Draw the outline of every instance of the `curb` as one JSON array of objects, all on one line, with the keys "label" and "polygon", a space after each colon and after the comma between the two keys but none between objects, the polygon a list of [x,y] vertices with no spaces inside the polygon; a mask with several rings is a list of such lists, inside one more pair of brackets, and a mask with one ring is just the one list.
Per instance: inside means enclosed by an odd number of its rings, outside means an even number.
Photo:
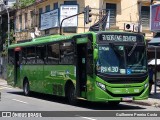
[{"label": "curb", "polygon": [[132,101],[128,103],[141,105],[148,106],[152,106],[152,104],[147,102],[137,101]]},{"label": "curb", "polygon": [[153,103],[140,101],[133,101],[128,103],[141,105],[145,106],[149,106],[160,107],[160,103],[155,102]]}]

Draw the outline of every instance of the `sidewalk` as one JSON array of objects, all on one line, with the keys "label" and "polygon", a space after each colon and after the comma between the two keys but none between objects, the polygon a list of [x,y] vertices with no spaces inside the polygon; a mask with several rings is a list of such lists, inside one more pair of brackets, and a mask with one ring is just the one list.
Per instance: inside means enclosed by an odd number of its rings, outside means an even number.
[{"label": "sidewalk", "polygon": [[1,78],[0,79],[0,86],[7,86],[7,81]]},{"label": "sidewalk", "polygon": [[[141,105],[150,106],[160,107],[160,87],[157,87],[157,92],[158,93],[154,94],[154,84],[152,87],[152,93],[151,91],[152,94],[148,96],[150,97],[146,100],[140,100],[129,102],[130,103],[137,104]],[[0,78],[0,88],[4,86],[7,86],[7,81]]]},{"label": "sidewalk", "polygon": [[155,90],[157,90],[155,95],[154,90],[154,84],[152,87],[151,95],[148,96],[150,97],[146,100],[140,100],[129,102],[132,103],[142,105],[151,106],[160,107],[160,87],[157,86],[157,89]]}]

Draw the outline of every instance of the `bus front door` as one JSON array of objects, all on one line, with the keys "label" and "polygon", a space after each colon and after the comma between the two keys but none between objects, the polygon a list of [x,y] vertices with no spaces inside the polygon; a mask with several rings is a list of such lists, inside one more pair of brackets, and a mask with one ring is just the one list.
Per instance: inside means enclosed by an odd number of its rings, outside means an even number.
[{"label": "bus front door", "polygon": [[20,68],[19,63],[20,65],[19,60],[19,56],[20,52],[19,51],[15,51],[14,64],[14,85],[16,85],[20,75]]},{"label": "bus front door", "polygon": [[75,78],[77,79],[76,84],[76,92],[78,97],[87,97],[81,94],[84,92],[85,93],[87,89],[86,87],[87,77],[87,67],[86,69],[87,65],[87,61],[86,63],[87,59],[87,43],[82,43],[84,44],[77,44],[77,59],[76,74],[77,77]]}]

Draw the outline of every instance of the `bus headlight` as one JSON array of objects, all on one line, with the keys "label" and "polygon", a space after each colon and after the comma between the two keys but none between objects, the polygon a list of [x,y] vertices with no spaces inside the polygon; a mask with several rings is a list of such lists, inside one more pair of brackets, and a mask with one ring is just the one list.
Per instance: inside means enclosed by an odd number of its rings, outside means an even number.
[{"label": "bus headlight", "polygon": [[147,82],[144,86],[146,89],[148,87],[148,83]]},{"label": "bus headlight", "polygon": [[99,82],[96,82],[98,87],[99,87],[103,90],[106,90],[105,85]]}]

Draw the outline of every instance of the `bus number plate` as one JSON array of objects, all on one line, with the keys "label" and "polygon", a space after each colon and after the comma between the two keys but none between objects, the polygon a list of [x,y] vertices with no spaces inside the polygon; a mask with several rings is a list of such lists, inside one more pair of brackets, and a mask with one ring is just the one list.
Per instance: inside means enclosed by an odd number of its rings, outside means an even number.
[{"label": "bus number plate", "polygon": [[124,97],[123,96],[122,101],[132,101],[134,99],[131,97]]}]

